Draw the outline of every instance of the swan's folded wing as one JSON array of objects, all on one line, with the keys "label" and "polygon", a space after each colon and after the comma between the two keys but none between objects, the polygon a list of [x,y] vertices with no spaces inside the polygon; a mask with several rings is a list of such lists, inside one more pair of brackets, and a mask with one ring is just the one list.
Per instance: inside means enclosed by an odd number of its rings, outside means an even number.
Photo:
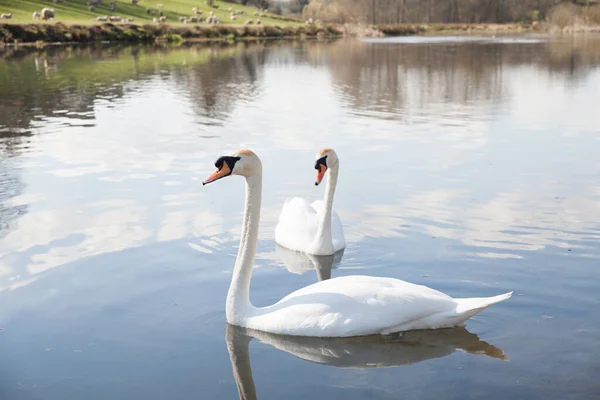
[{"label": "swan's folded wing", "polygon": [[346,276],[319,282],[301,289],[290,294],[274,305],[260,310],[269,316],[262,322],[270,324],[274,322],[275,326],[265,326],[269,331],[283,334],[317,336],[354,336],[380,333],[387,328],[426,318],[436,314],[448,312],[455,308],[456,304],[452,298],[440,292],[430,288],[395,279],[363,276]]},{"label": "swan's folded wing", "polygon": [[287,200],[283,205],[275,231],[275,239],[277,243],[289,249],[299,251],[304,251],[311,246],[317,231],[318,221],[317,214],[314,208],[304,199],[296,197]]}]

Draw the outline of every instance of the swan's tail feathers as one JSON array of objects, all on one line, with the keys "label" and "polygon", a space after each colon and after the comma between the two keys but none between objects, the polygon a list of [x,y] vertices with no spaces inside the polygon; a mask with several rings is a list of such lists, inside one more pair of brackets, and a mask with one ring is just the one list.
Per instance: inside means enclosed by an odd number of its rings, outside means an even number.
[{"label": "swan's tail feathers", "polygon": [[488,307],[492,305],[503,301],[508,299],[512,296],[513,292],[512,291],[504,294],[491,297],[479,298],[474,298],[454,299],[457,301],[456,314],[463,316],[467,319],[478,313]]}]

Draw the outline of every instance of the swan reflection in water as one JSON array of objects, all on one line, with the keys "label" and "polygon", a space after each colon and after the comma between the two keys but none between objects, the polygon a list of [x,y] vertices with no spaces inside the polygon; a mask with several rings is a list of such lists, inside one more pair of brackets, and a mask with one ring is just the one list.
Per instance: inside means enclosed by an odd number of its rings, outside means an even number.
[{"label": "swan reflection in water", "polygon": [[276,245],[276,253],[281,259],[287,270],[292,273],[301,275],[310,270],[316,270],[318,281],[326,280],[331,278],[331,273],[332,269],[340,264],[344,253],[345,248],[338,251],[332,255],[318,256],[291,250],[277,244]]},{"label": "swan reflection in water", "polygon": [[421,330],[409,331],[394,335],[385,336],[377,335],[348,338],[329,338],[286,336],[251,330],[228,324],[226,330],[226,340],[234,375],[241,400],[257,399],[255,386],[252,374],[249,351],[249,343],[253,338],[304,360],[341,368],[378,368],[408,365],[427,360],[447,356],[458,350],[473,354],[484,355],[502,360],[508,360],[502,350],[479,339],[477,335],[462,327],[432,330]]}]

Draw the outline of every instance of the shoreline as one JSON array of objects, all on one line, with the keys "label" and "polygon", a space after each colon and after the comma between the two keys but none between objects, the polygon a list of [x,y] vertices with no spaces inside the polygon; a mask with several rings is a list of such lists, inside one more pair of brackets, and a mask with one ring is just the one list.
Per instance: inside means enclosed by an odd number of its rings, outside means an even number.
[{"label": "shoreline", "polygon": [[202,25],[182,26],[163,24],[118,24],[108,23],[88,25],[68,25],[61,22],[53,24],[42,24],[30,23],[26,24],[12,23],[6,23],[0,24],[0,46],[22,45],[79,44],[104,42],[117,43],[176,43],[220,41],[233,41],[267,39],[292,39],[317,38],[321,39],[341,37],[341,32],[331,25],[307,25],[289,26],[267,25],[242,26],[228,25]]},{"label": "shoreline", "polygon": [[458,23],[371,25],[353,24],[338,25],[334,24],[286,26],[269,25],[253,26],[217,25],[201,25],[183,26],[164,24],[117,24],[109,23],[86,25],[75,24],[71,25],[60,22],[52,24],[42,23],[6,23],[0,24],[0,47],[17,45],[21,46],[36,46],[96,43],[200,43],[226,41],[230,42],[275,39],[285,40],[332,39],[347,37],[380,37],[479,34],[503,34],[531,32],[548,33],[600,33],[600,26],[579,27],[566,27],[561,30],[546,24],[507,23],[503,24],[466,24]]}]

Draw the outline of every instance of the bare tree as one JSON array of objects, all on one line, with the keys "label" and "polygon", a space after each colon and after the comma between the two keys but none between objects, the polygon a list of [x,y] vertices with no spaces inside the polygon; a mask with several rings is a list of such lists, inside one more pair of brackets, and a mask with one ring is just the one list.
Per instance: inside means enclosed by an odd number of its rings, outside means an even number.
[{"label": "bare tree", "polygon": [[427,22],[430,23],[432,19],[432,0],[428,0],[428,11]]}]

